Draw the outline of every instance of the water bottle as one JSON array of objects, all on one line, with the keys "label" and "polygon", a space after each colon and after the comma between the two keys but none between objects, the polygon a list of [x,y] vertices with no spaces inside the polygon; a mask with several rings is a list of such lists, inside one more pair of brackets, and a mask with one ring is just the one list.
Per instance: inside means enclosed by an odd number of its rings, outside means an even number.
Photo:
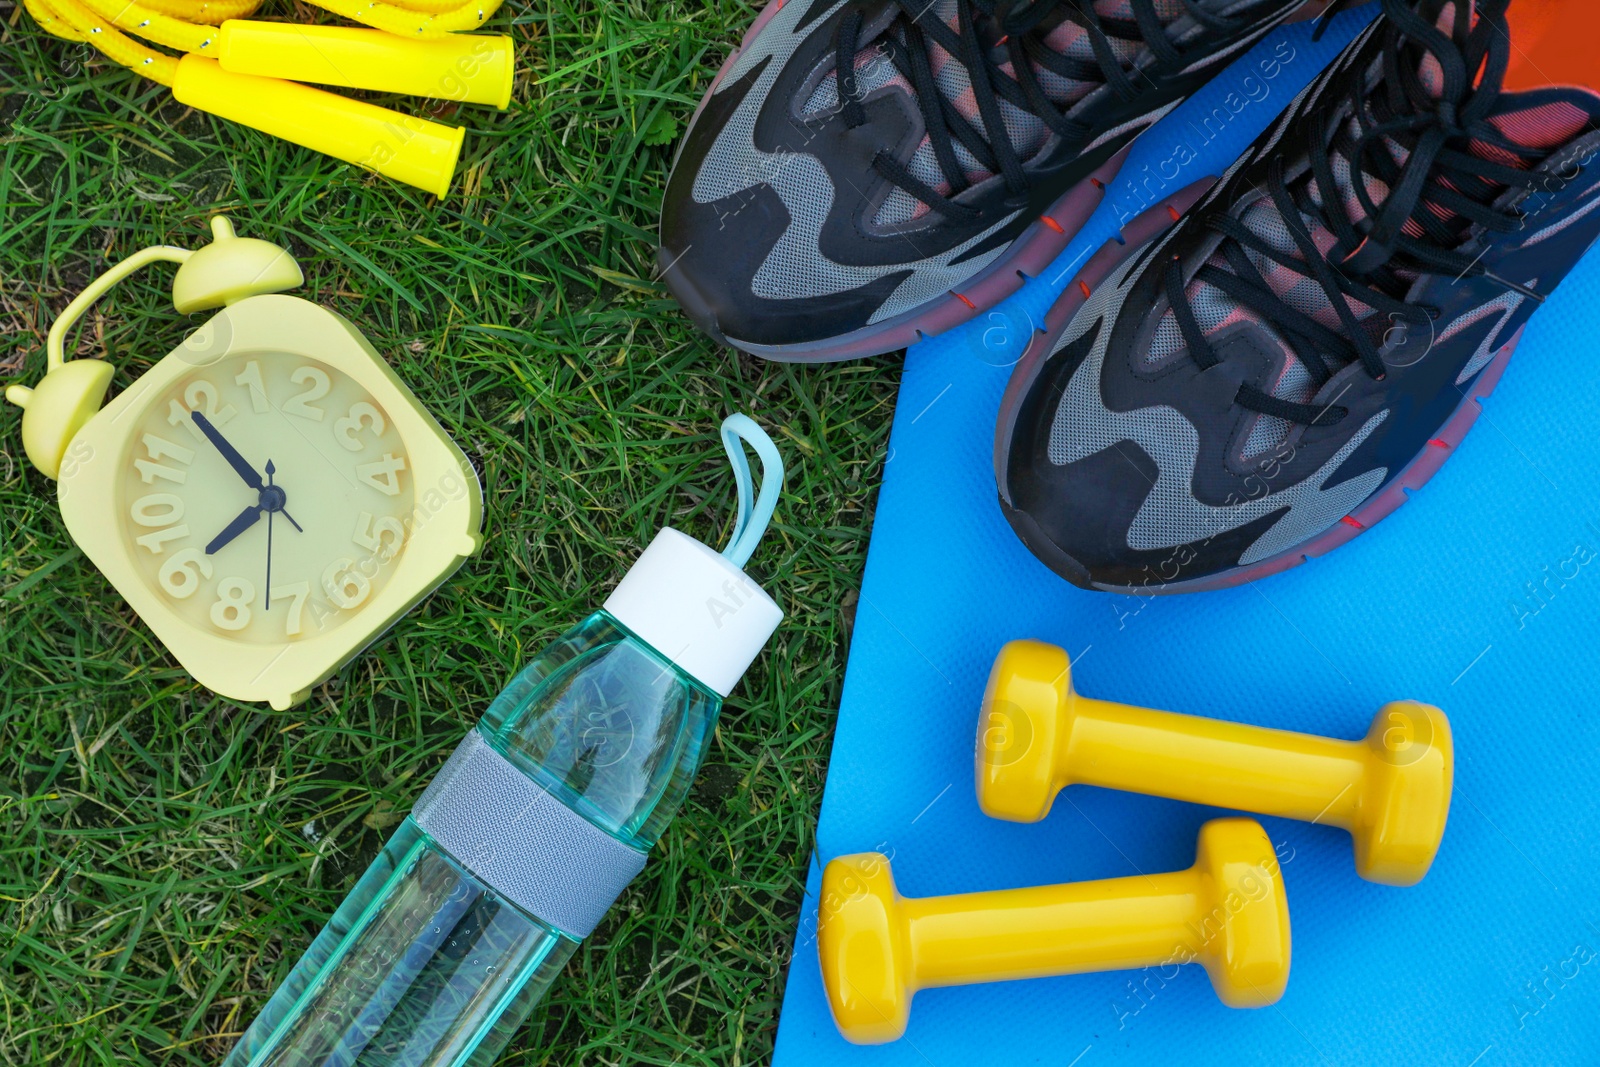
[{"label": "water bottle", "polygon": [[[747,417],[734,414],[721,429],[738,485],[739,518],[731,544],[721,554],[675,529],[662,529],[600,609],[537,655],[490,705],[226,1060],[225,1067],[488,1067],[550,986],[564,964],[647,860],[646,855],[686,797],[725,698],[783,618],[780,608],[741,570],[769,521],[782,477],[782,463],[770,439]],[[760,499],[753,501],[742,437],[764,461]]]}]

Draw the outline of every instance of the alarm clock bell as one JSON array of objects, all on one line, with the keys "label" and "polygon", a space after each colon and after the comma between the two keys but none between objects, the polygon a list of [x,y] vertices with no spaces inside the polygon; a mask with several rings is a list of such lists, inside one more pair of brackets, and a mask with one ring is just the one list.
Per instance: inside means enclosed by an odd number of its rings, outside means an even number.
[{"label": "alarm clock bell", "polygon": [[21,436],[28,459],[45,475],[55,480],[74,436],[100,408],[114,372],[112,366],[100,360],[65,360],[64,343],[66,332],[101,295],[139,268],[154,262],[174,262],[180,265],[173,282],[173,305],[178,312],[190,313],[229,305],[252,296],[280,292],[301,285],[304,274],[286,249],[265,240],[238,237],[226,216],[212,217],[213,242],[195,251],[160,245],[137,253],[94,281],[73,300],[52,326],[47,339],[47,375],[33,388],[15,384],[5,389],[6,400],[24,409]]}]

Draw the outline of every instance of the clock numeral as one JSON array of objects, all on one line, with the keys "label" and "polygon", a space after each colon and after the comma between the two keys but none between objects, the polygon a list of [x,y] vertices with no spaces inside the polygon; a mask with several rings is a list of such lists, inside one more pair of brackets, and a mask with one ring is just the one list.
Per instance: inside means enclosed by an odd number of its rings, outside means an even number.
[{"label": "clock numeral", "polygon": [[348,451],[361,451],[365,446],[365,442],[358,440],[355,435],[362,427],[363,423],[369,423],[373,437],[379,437],[385,432],[386,424],[381,412],[373,405],[363,401],[355,404],[350,408],[347,417],[336,420],[333,428],[337,440]]},{"label": "clock numeral", "polygon": [[176,553],[162,565],[158,574],[162,588],[171,596],[177,599],[187,599],[199,589],[202,581],[210,579],[213,573],[213,564],[197,548],[188,548]]},{"label": "clock numeral", "polygon": [[196,439],[203,442],[205,438],[193,421],[191,413],[200,409],[217,428],[223,426],[238,413],[232,405],[220,406],[220,394],[212,383],[204,379],[195,379],[185,389],[182,403],[175,399],[169,402],[168,424],[183,427]]},{"label": "clock numeral", "polygon": [[373,552],[380,562],[387,562],[397,554],[404,540],[404,528],[398,519],[388,516],[375,520],[371,513],[360,512],[352,538],[354,543]]},{"label": "clock numeral", "polygon": [[291,585],[269,587],[269,598],[273,603],[288,597],[290,601],[286,614],[286,635],[296,636],[302,633],[303,610],[310,591],[309,581],[302,581]]},{"label": "clock numeral", "polygon": [[166,527],[178,522],[184,517],[184,501],[176,495],[168,493],[156,493],[141,497],[132,504],[131,511],[132,520],[141,526],[150,527]]},{"label": "clock numeral", "polygon": [[258,361],[250,360],[245,364],[245,369],[235,376],[235,384],[249,388],[253,413],[259,414],[267,412],[269,408],[265,387]]},{"label": "clock numeral", "polygon": [[153,434],[145,433],[142,438],[142,442],[149,458],[155,460],[170,458],[186,466],[192,463],[195,455],[194,451]]},{"label": "clock numeral", "polygon": [[290,374],[290,381],[296,384],[310,382],[309,387],[286,402],[282,409],[285,413],[321,422],[326,414],[321,408],[313,406],[310,402],[321,399],[330,391],[331,383],[328,375],[320,369],[310,366],[302,366]]},{"label": "clock numeral", "polygon": [[189,526],[180,523],[185,511],[184,501],[179,497],[169,493],[152,493],[139,498],[131,506],[131,521],[148,528],[153,528],[155,532],[135,538],[136,543],[158,555],[165,551],[165,542],[183,539],[189,535]]},{"label": "clock numeral", "polygon": [[190,530],[186,524],[179,524],[144,535],[135,538],[136,543],[158,555],[165,551],[165,544],[170,541],[180,540],[189,536]]},{"label": "clock numeral", "polygon": [[371,591],[370,582],[355,566],[350,558],[339,558],[329,565],[322,575],[322,586],[330,601],[338,607],[346,610],[356,608],[366,600]]},{"label": "clock numeral", "polygon": [[222,580],[218,586],[218,600],[211,606],[210,617],[213,624],[224,630],[237,631],[247,627],[251,620],[250,605],[256,597],[256,592],[250,581],[237,577],[230,577]]},{"label": "clock numeral", "polygon": [[401,487],[398,475],[407,468],[404,460],[386,452],[381,460],[372,463],[359,465],[355,469],[358,477],[368,485],[391,497],[399,494]]},{"label": "clock numeral", "polygon": [[155,479],[159,478],[179,484],[186,483],[186,472],[179,469],[143,460],[134,460],[134,465],[144,483],[153,484]]}]

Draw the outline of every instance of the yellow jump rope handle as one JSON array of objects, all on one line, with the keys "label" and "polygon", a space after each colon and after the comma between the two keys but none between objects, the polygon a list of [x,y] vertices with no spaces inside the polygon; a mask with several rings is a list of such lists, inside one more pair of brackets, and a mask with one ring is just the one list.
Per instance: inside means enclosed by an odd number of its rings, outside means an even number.
[{"label": "yellow jump rope handle", "polygon": [[1284,992],[1290,967],[1290,922],[1279,864],[1265,830],[1252,819],[1229,818],[1209,821],[1200,830],[1195,865],[1187,870],[1104,880],[925,898],[904,898],[897,892],[887,857],[873,852],[833,859],[824,870],[818,921],[818,941],[822,978],[835,1022],[845,1039],[862,1045],[897,1040],[907,1027],[912,997],[918,989],[1090,972],[1201,963],[1223,1002],[1232,1007],[1262,1007],[1276,1002]]},{"label": "yellow jump rope handle", "polygon": [[217,40],[217,59],[226,72],[317,84],[389,92],[507,108],[513,89],[514,62],[511,39],[505,36],[453,35],[431,39],[409,40],[380,30],[338,26],[231,20],[223,23]]},{"label": "yellow jump rope handle", "polygon": [[446,126],[288,81],[229,72],[212,60],[189,54],[180,60],[171,91],[180,102],[442,196],[447,194],[464,138],[465,129]]},{"label": "yellow jump rope handle", "polygon": [[1058,791],[1070,784],[1086,784],[1340,827],[1353,834],[1357,874],[1370,881],[1399,886],[1415,884],[1426,874],[1440,845],[1447,818],[1453,778],[1453,743],[1449,721],[1438,708],[1411,701],[1394,701],[1380,709],[1362,740],[1342,740],[1149,709],[1085,697],[1073,690],[1068,653],[1055,646],[1031,640],[1006,644],[995,662],[983,703],[975,752],[977,799],[985,814],[1010,821],[1033,822],[1045,818]]},{"label": "yellow jump rope handle", "polygon": [[[514,70],[511,42],[507,37],[459,36],[450,31],[475,28],[497,7],[497,0],[448,8],[425,0],[411,0],[421,11],[370,0],[322,0],[334,11],[383,26],[383,30],[269,24],[226,18],[252,9],[240,0],[192,3],[175,0],[23,0],[40,27],[60,37],[88,42],[117,62],[172,89],[181,102],[443,196],[449,191],[465,131],[282,80],[293,77],[329,84],[414,94],[506,107],[510,100]],[[145,45],[143,39],[187,53],[181,60]],[[223,53],[225,36],[231,64],[224,70],[212,57]],[[228,29],[214,28],[208,20],[223,22]]]}]

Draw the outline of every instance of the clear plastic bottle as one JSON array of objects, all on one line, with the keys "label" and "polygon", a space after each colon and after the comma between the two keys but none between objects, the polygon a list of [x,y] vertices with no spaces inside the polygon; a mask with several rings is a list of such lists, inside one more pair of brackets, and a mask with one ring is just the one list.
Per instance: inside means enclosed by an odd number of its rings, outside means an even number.
[{"label": "clear plastic bottle", "polygon": [[[724,698],[776,627],[783,613],[740,569],[755,541],[746,536],[722,555],[673,529],[659,534],[604,606],[542,651],[499,695],[229,1055],[224,1067],[485,1067],[493,1062],[581,941],[639,866],[687,795]],[[769,462],[762,493],[764,529],[777,482]],[[748,472],[740,481],[741,531],[749,525]]]}]

